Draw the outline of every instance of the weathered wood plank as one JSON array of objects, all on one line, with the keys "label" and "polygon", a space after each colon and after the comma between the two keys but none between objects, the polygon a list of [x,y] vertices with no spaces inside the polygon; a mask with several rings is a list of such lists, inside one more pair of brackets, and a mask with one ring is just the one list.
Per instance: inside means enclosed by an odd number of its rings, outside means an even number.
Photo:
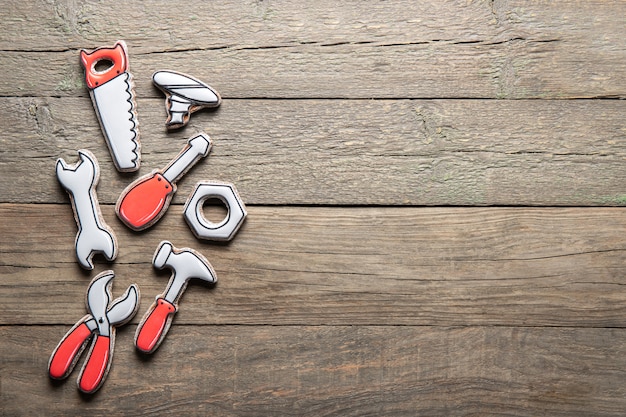
[{"label": "weathered wood plank", "polygon": [[[187,129],[169,134],[164,129],[165,111],[162,99],[146,99],[138,102],[142,147],[142,174],[164,166],[180,151],[188,137],[201,130],[208,132],[215,141],[211,155],[182,179],[174,202],[183,204],[196,180],[218,179],[235,183],[248,204],[509,205],[626,205],[626,135],[622,121],[626,102],[615,100],[537,101],[441,100],[226,100],[217,112],[195,113]],[[99,158],[102,173],[98,193],[101,202],[113,204],[127,184],[136,176],[119,174],[114,170],[89,98],[0,98],[0,122],[5,128],[1,139],[0,202],[67,202],[67,196],[58,184],[54,172],[55,159],[62,157],[70,163],[77,160],[77,149],[88,148]]]},{"label": "weathered wood plank", "polygon": [[68,416],[125,416],[165,414],[239,416],[276,415],[356,416],[371,415],[390,416],[413,415],[446,416],[456,415],[559,416],[581,415],[618,416],[626,409],[626,329],[601,329],[470,327],[459,328],[339,326],[322,327],[222,326],[179,326],[172,327],[168,338],[152,358],[141,360],[131,344],[135,326],[121,330],[117,340],[112,369],[103,387],[91,401],[79,396],[75,383],[77,370],[64,383],[52,384],[46,376],[47,361],[51,351],[68,328],[61,326],[0,327],[2,401],[6,415],[42,415],[51,413]]},{"label": "weathered wood plank", "polygon": [[[151,2],[123,7],[114,2],[91,4],[84,2],[50,3],[11,2],[2,21],[4,37],[0,41],[0,95],[41,96],[86,94],[78,61],[78,47],[92,48],[119,38],[127,40],[131,49],[133,71],[138,80],[148,80],[153,71],[168,67],[191,73],[210,82],[226,97],[290,97],[409,98],[438,97],[509,98],[626,97],[626,28],[623,21],[626,3],[597,1],[538,4],[530,1],[420,2],[403,1],[365,4],[361,2],[291,2],[253,3]],[[140,23],[127,16],[146,16]],[[139,92],[153,96],[153,90]]]},{"label": "weathered wood plank", "polygon": [[[323,0],[310,4],[303,1],[274,1],[270,4],[262,2],[204,2],[200,0],[162,2],[152,0],[120,6],[114,1],[108,0],[93,4],[84,1],[40,4],[30,2],[8,1],[10,15],[4,17],[3,36],[0,40],[0,50],[29,51],[78,49],[89,43],[93,47],[99,46],[103,39],[122,39],[137,44],[136,49],[141,53],[171,50],[238,47],[256,48],[273,46],[305,44],[316,41],[338,43],[348,40],[354,42],[365,42],[375,39],[384,43],[405,43],[418,37],[426,39],[434,38],[485,39],[496,35],[500,26],[508,22],[495,22],[494,9],[485,2],[469,2],[457,1],[444,3],[433,0],[419,2],[397,1],[382,5],[376,2],[335,2]],[[601,3],[595,11],[604,16],[616,7],[606,7]],[[141,25],[128,16],[142,16]]]},{"label": "weathered wood plank", "polygon": [[175,246],[196,248],[211,261],[220,280],[214,289],[190,284],[184,296],[176,323],[219,324],[332,324],[580,326],[626,326],[626,293],[623,289],[626,264],[626,210],[615,208],[594,209],[450,208],[329,208],[249,207],[249,216],[241,231],[229,245],[218,245],[197,241],[182,218],[180,206],[174,206],[156,227],[140,234],[129,231],[115,218],[112,205],[103,207],[105,219],[118,235],[120,251],[117,261],[111,265],[98,258],[94,273],[82,272],[75,259],[73,244],[76,228],[68,205],[24,205],[0,204],[1,265],[0,316],[1,324],[71,324],[85,314],[84,298],[88,282],[98,272],[112,267],[117,274],[113,292],[120,295],[129,283],[137,282],[142,292],[141,311],[145,311],[156,295],[164,291],[170,272],[156,272],[150,262],[160,240],[169,239]]},{"label": "weathered wood plank", "polygon": [[[626,97],[626,1],[533,2],[520,0],[464,1],[288,1],[256,2],[148,1],[121,5],[114,1],[7,1],[0,13],[0,178],[0,405],[1,415],[480,415],[622,415],[626,405],[626,293],[624,289],[626,211],[621,208],[483,208],[475,206],[614,206],[626,204],[626,133],[623,124],[626,103],[616,100],[488,100],[492,99]],[[157,226],[143,233],[131,233],[115,218],[113,205],[121,190],[138,175],[120,175],[113,169],[85,88],[77,50],[111,43],[118,38],[128,41],[139,100],[144,174],[165,165],[195,131],[206,130],[215,140],[214,152],[183,179],[171,210]],[[75,390],[76,371],[64,384],[51,383],[45,375],[48,356],[68,327],[85,314],[84,298],[89,279],[109,267],[115,270],[114,296],[132,282],[139,284],[143,296],[138,317],[120,332],[112,372],[102,391],[90,401]],[[73,163],[79,148],[91,149],[103,167],[99,194],[105,218],[118,234],[121,254],[112,265],[98,258],[93,274],[79,269],[72,250],[76,229],[67,198],[54,177],[54,161],[60,156]],[[169,271],[155,271],[151,264],[154,249],[163,238],[199,250],[211,260],[220,278],[216,288],[190,284],[168,338],[152,358],[139,358],[131,344],[137,322],[168,280]],[[181,217],[182,205],[196,180],[217,179],[235,183],[249,207],[249,219],[230,245],[196,241]],[[149,82],[153,70],[173,68],[206,80],[226,97],[219,111],[196,113],[187,129],[169,134],[164,131],[163,97]]]}]

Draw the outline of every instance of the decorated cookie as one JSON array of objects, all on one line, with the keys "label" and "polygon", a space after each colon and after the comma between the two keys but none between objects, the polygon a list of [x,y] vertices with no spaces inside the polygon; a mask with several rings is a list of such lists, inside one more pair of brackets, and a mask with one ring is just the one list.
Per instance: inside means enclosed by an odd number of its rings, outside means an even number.
[{"label": "decorated cookie", "polygon": [[102,217],[95,190],[97,184],[99,180],[99,167],[95,156],[87,150],[78,150],[80,161],[71,167],[60,157],[56,164],[56,172],[58,180],[69,194],[78,228],[75,244],[76,254],[80,265],[84,268],[89,270],[93,269],[92,258],[95,253],[102,253],[109,262],[117,257],[117,242],[111,228],[107,226]]},{"label": "decorated cookie", "polygon": [[136,314],[139,304],[139,291],[135,284],[129,286],[125,294],[110,303],[110,288],[114,275],[113,271],[105,271],[94,278],[89,287],[87,294],[87,306],[89,313],[76,323],[62,339],[55,349],[51,356],[48,367],[50,377],[54,379],[64,379],[69,376],[86,346],[87,342],[93,337],[93,342],[78,378],[78,386],[81,391],[87,393],[92,393],[98,390],[106,378],[112,359],[115,340],[115,328],[127,323]]},{"label": "decorated cookie", "polygon": [[166,94],[166,107],[168,115],[166,126],[169,129],[176,129],[184,126],[188,123],[191,113],[204,108],[218,107],[221,103],[221,98],[218,92],[206,84],[188,75],[173,71],[157,71],[152,75],[153,83]]},{"label": "decorated cookie", "polygon": [[[245,219],[247,213],[244,205],[233,184],[217,182],[201,182],[196,185],[194,190],[186,202],[184,210],[184,218],[197,238],[202,239],[220,241],[228,241],[233,238]],[[226,205],[227,211],[226,217],[220,223],[214,223],[208,220],[203,214],[203,206],[206,200],[211,198],[215,198],[220,200]]]},{"label": "decorated cookie", "polygon": [[[121,172],[130,172],[138,170],[140,165],[140,147],[133,80],[129,70],[127,47],[124,41],[118,41],[113,48],[102,47],[90,52],[84,50],[80,52],[81,62],[85,70],[86,81],[95,110],[116,168]],[[104,64],[104,69],[99,68]],[[108,68],[105,64],[111,64]]]},{"label": "decorated cookie", "polygon": [[211,147],[211,141],[207,134],[202,133],[188,140],[187,145],[178,156],[171,161],[163,171],[158,170],[140,178],[128,186],[121,194],[116,205],[116,212],[119,218],[130,228],[137,231],[145,229],[157,222],[165,214],[176,188],[176,181],[200,159],[207,156]]},{"label": "decorated cookie", "polygon": [[178,309],[178,302],[187,285],[188,281],[193,278],[202,280],[209,283],[217,282],[217,277],[211,265],[203,255],[189,248],[175,249],[169,241],[162,241],[156,251],[153,260],[154,267],[158,269],[169,268],[173,272],[166,290],[163,294],[158,295],[155,302],[143,317],[136,331],[135,342],[137,349],[145,353],[152,353],[158,348],[168,331],[174,314]]}]

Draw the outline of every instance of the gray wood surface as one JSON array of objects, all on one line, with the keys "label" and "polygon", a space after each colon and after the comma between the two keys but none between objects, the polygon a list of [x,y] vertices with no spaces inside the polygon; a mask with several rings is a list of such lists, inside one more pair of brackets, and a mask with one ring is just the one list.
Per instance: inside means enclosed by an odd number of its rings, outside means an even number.
[{"label": "gray wood surface", "polygon": [[[232,244],[218,246],[197,241],[183,220],[181,206],[172,207],[158,225],[141,235],[127,230],[115,216],[110,205],[102,209],[106,220],[117,234],[121,254],[113,265],[97,257],[97,271],[113,268],[116,273],[114,292],[119,295],[131,283],[138,283],[143,295],[141,310],[145,312],[157,294],[164,292],[170,273],[157,271],[151,265],[153,254],[162,238],[170,240],[176,247],[193,247],[205,255],[220,277],[215,288],[189,284],[176,322],[192,324],[441,325],[485,325],[619,327],[626,325],[626,301],[622,290],[626,256],[626,219],[623,208],[580,209],[472,208],[327,208],[251,207],[249,218]],[[0,324],[73,323],[85,314],[85,286],[96,273],[83,273],[77,265],[72,244],[76,231],[70,207],[63,205],[4,205],[0,206],[0,216],[7,220],[0,231],[3,236],[20,236],[19,247],[10,241],[0,243],[0,251],[13,262],[2,267],[7,300],[0,305]],[[45,229],[50,237],[42,239],[41,229]]]},{"label": "gray wood surface", "polygon": [[[85,94],[81,68],[77,63],[77,48],[98,48],[104,39],[124,39],[129,43],[133,72],[139,79],[148,80],[153,71],[170,65],[213,83],[225,97],[322,97],[326,98],[381,97],[565,98],[626,96],[626,64],[624,60],[624,2],[589,1],[585,2],[474,1],[424,2],[401,1],[365,4],[357,1],[341,2],[255,2],[209,5],[199,0],[163,2],[153,0],[122,8],[114,1],[96,3],[74,2],[43,4],[27,1],[10,1],[10,18],[4,20],[3,58],[0,62],[0,95],[66,95]],[[34,61],[47,63],[29,76],[13,69],[29,65]],[[130,16],[142,16],[140,22]]]},{"label": "gray wood surface", "polygon": [[32,415],[157,416],[182,413],[197,415],[243,416],[274,415],[288,416],[317,415],[361,416],[366,415],[404,416],[409,415],[502,415],[515,416],[538,415],[562,416],[581,415],[608,416],[621,415],[626,407],[626,331],[621,329],[542,328],[532,327],[312,326],[174,326],[166,341],[152,358],[139,357],[132,347],[134,325],[119,332],[115,350],[115,360],[106,383],[96,395],[86,399],[76,389],[76,370],[64,384],[52,383],[45,374],[49,350],[67,330],[66,326],[13,326],[0,328],[4,406],[7,415],[24,414],[25,409]]},{"label": "gray wood surface", "polygon": [[[548,205],[586,206],[626,204],[626,145],[623,116],[626,112],[626,101],[618,100],[374,100],[226,100],[217,112],[195,113],[188,128],[168,135],[164,128],[165,112],[163,99],[147,99],[138,101],[141,141],[143,146],[141,175],[163,167],[185,146],[186,139],[202,129],[215,141],[210,156],[181,179],[174,201],[183,205],[194,183],[207,178],[233,182],[248,204],[401,205]],[[88,149],[95,153],[101,164],[101,179],[97,194],[101,203],[114,204],[124,188],[137,174],[120,174],[115,171],[89,98],[0,98],[0,120],[6,127],[3,150],[5,163],[0,166],[0,175],[11,180],[0,183],[0,202],[67,202],[66,194],[53,175],[56,159],[61,157],[71,164],[78,159],[77,149]],[[43,174],[33,178],[32,171]],[[25,149],[24,143],[34,144]]]},{"label": "gray wood surface", "polygon": [[[0,415],[127,416],[139,415],[314,416],[622,416],[626,407],[626,101],[626,1],[431,0],[417,1],[281,1],[207,2],[196,0],[121,2],[8,0],[0,9],[0,302]],[[76,388],[77,368],[65,382],[52,382],[46,374],[49,356],[63,335],[84,315],[86,286],[97,272],[115,270],[114,297],[135,281],[143,294],[138,316],[119,330],[111,371],[100,392],[81,396]],[[142,168],[138,174],[118,174],[113,167],[89,98],[78,57],[79,50],[111,45],[117,38],[127,41],[136,88],[142,147]],[[97,257],[93,273],[79,268],[73,251],[76,228],[68,198],[53,174],[57,157],[75,163],[78,149],[90,149],[100,161],[99,197],[104,218],[117,234],[120,254],[114,263]],[[153,356],[138,355],[132,342],[139,319],[167,283],[170,272],[154,270],[150,261],[159,242],[165,240],[203,252],[219,274],[216,287],[190,283],[166,340]],[[197,131],[206,131],[215,142],[211,155],[183,177],[169,212],[156,226],[142,233],[130,232],[115,216],[114,205],[123,188],[139,176],[165,166]],[[235,183],[250,214],[236,238],[226,245],[197,241],[182,218],[182,206],[196,181],[213,179]],[[225,100],[219,110],[195,112],[187,129],[167,133],[163,95],[151,85],[151,74],[162,68],[189,73],[216,88]],[[225,210],[206,206],[205,213],[218,220]]]}]

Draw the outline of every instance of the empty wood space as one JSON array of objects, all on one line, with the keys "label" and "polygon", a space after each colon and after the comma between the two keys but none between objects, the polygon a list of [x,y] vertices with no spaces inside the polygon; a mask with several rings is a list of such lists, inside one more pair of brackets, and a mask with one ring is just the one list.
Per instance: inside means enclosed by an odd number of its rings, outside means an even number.
[{"label": "empty wood space", "polygon": [[[300,1],[207,2],[192,0],[120,2],[9,0],[0,13],[0,237],[0,415],[124,416],[147,415],[285,416],[485,416],[621,416],[626,408],[626,31],[626,1]],[[130,323],[118,329],[111,370],[97,394],[82,395],[75,384],[84,358],[65,381],[51,381],[47,368],[50,355],[66,332],[87,313],[85,300],[88,283],[100,272],[114,269],[113,298],[135,282],[141,291],[139,311]],[[120,38],[127,42],[135,87],[142,152],[140,172],[116,172],[86,88],[78,51],[112,45]],[[116,234],[120,253],[112,263],[97,255],[93,272],[78,266],[74,246],[77,229],[69,198],[54,174],[58,157],[75,164],[79,149],[89,149],[98,159],[101,173],[97,193],[104,219]],[[138,354],[132,340],[142,315],[166,286],[171,272],[152,267],[154,250],[163,239],[206,255],[219,277],[215,287],[190,281],[166,339],[153,355]],[[203,131],[213,138],[212,152],[178,182],[178,190],[166,215],[148,231],[132,232],[115,215],[115,204],[122,190],[138,177],[164,167],[195,133]],[[249,216],[232,242],[218,244],[196,239],[183,218],[183,206],[196,183],[205,180],[233,182],[247,206]],[[202,79],[222,94],[221,108],[196,112],[185,129],[167,132],[164,95],[152,85],[151,73],[166,68]],[[207,207],[205,213],[220,217],[225,212]]]}]

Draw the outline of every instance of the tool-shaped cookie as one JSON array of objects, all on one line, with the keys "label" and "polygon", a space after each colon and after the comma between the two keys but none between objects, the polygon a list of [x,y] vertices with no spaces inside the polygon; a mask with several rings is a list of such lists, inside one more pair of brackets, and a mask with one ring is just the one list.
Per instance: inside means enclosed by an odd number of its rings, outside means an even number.
[{"label": "tool-shaped cookie", "polygon": [[221,98],[218,92],[206,84],[188,75],[173,71],[162,70],[154,73],[152,77],[154,84],[166,94],[166,108],[169,115],[165,125],[169,129],[176,129],[184,126],[188,123],[191,113],[203,108],[209,108],[218,107],[221,103]]},{"label": "tool-shaped cookie", "polygon": [[89,313],[76,323],[60,341],[51,356],[48,367],[50,377],[54,379],[64,379],[69,376],[86,346],[88,340],[94,335],[94,339],[78,379],[78,388],[85,393],[93,393],[103,384],[110,367],[113,354],[115,338],[115,328],[127,323],[136,314],[139,304],[139,291],[135,284],[130,285],[124,295],[110,303],[110,288],[114,275],[113,271],[105,271],[94,278],[89,287],[87,295],[87,306]]},{"label": "tool-shaped cookie", "polygon": [[[221,241],[227,241],[232,239],[235,235],[244,221],[247,214],[245,206],[233,184],[228,183],[203,181],[198,183],[186,203],[184,209],[184,217],[196,237],[202,239]],[[215,198],[220,200],[226,205],[227,213],[226,217],[219,223],[215,223],[209,220],[204,216],[203,211],[204,203],[211,198]]]},{"label": "tool-shaped cookie", "polygon": [[[85,75],[91,98],[104,135],[117,169],[122,172],[132,172],[140,168],[140,147],[133,80],[129,70],[127,47],[124,41],[117,41],[113,48],[102,47],[90,52],[84,50],[80,52],[81,62],[85,69]],[[106,64],[113,64],[107,68],[100,70],[99,65]]]},{"label": "tool-shaped cookie", "polygon": [[95,190],[97,184],[99,180],[99,167],[95,156],[87,150],[78,150],[80,161],[71,167],[62,158],[58,159],[56,165],[56,174],[60,183],[66,190],[70,196],[71,202],[78,227],[78,231],[75,242],[76,254],[80,265],[84,268],[89,270],[93,269],[92,256],[96,253],[102,253],[109,262],[117,257],[117,243],[112,230],[107,226],[102,217]]},{"label": "tool-shaped cookie", "polygon": [[201,158],[207,156],[211,147],[211,141],[207,134],[202,133],[188,140],[187,145],[178,156],[171,161],[163,171],[158,170],[140,178],[129,185],[121,194],[116,205],[116,212],[119,218],[130,228],[137,231],[145,229],[157,222],[167,209],[176,188],[175,182]]},{"label": "tool-shaped cookie", "polygon": [[187,285],[188,281],[193,278],[202,280],[209,283],[217,282],[217,277],[211,265],[204,256],[189,248],[178,249],[173,247],[169,241],[162,241],[156,250],[153,260],[154,268],[162,269],[166,267],[172,270],[172,274],[169,283],[165,292],[157,297],[155,302],[146,313],[142,319],[136,331],[135,340],[136,347],[142,352],[151,353],[157,349],[167,333],[174,315],[178,309],[178,302]]}]

